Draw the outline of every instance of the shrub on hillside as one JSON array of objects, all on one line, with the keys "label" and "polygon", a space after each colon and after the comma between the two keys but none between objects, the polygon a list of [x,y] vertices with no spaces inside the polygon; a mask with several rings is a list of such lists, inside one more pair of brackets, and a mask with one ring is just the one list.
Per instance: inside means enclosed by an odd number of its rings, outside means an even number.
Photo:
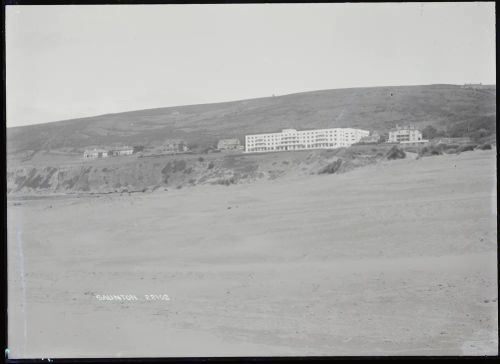
[{"label": "shrub on hillside", "polygon": [[458,147],[459,149],[460,145],[454,144],[440,144],[442,149],[443,153],[449,154],[453,154],[458,152]]},{"label": "shrub on hillside", "polygon": [[232,184],[236,184],[236,179],[235,177],[231,177],[229,178],[224,178],[218,179],[218,180],[214,182],[216,184],[228,186]]},{"label": "shrub on hillside", "polygon": [[332,174],[337,172],[340,168],[343,162],[342,159],[338,159],[335,161],[330,163],[319,171],[318,173],[321,174]]},{"label": "shrub on hillside", "polygon": [[484,150],[491,150],[492,148],[491,144],[484,144],[479,146],[478,145],[477,149]]},{"label": "shrub on hillside", "polygon": [[426,146],[422,148],[421,148],[418,153],[418,157],[420,157],[425,156],[430,154],[429,151],[430,148]]},{"label": "shrub on hillside", "polygon": [[419,156],[430,156],[441,155],[445,153],[449,154],[458,152],[458,147],[459,146],[455,145],[437,144],[439,145],[432,145],[423,147],[419,152]]},{"label": "shrub on hillside", "polygon": [[408,153],[408,152],[413,153],[417,153],[419,152],[419,148],[417,147],[407,147],[403,150]]},{"label": "shrub on hillside", "polygon": [[174,173],[183,171],[186,167],[186,161],[184,160],[175,160],[172,162],[168,162],[165,166],[161,171],[163,175],[167,175],[170,173]]},{"label": "shrub on hillside", "polygon": [[421,149],[419,153],[420,156],[429,156],[438,155],[442,154],[442,149],[438,148],[435,146],[429,146]]},{"label": "shrub on hillside", "polygon": [[214,168],[214,164],[212,160],[208,165],[208,169],[210,169]]},{"label": "shrub on hillside", "polygon": [[472,151],[478,146],[476,145],[463,145],[465,146],[460,146],[457,150],[458,153],[460,153],[468,151]]},{"label": "shrub on hillside", "polygon": [[387,152],[386,157],[386,158],[390,160],[399,159],[403,159],[406,157],[406,153],[402,150],[397,147],[398,146],[394,146]]},{"label": "shrub on hillside", "polygon": [[173,168],[172,172],[178,172],[183,171],[186,167],[186,162],[187,161],[183,160],[176,161],[178,160],[174,161]]}]

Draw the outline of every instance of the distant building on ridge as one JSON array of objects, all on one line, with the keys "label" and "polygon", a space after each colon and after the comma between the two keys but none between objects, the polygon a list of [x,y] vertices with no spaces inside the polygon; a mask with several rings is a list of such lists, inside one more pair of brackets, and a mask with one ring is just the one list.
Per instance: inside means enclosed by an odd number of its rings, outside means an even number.
[{"label": "distant building on ridge", "polygon": [[471,83],[465,83],[465,84],[461,86],[461,88],[470,89],[482,89],[484,86],[483,87],[482,83],[475,83],[477,84]]},{"label": "distant building on ridge", "polygon": [[86,159],[90,159],[105,158],[109,156],[108,153],[108,151],[103,149],[93,148],[95,149],[86,149],[84,152],[84,158]]},{"label": "distant building on ridge", "polygon": [[220,139],[217,145],[217,149],[221,151],[240,151],[244,149],[240,142],[240,140],[236,138],[232,138],[234,139]]},{"label": "distant building on ridge", "polygon": [[182,140],[166,140],[159,148],[160,153],[171,154],[173,154],[187,152],[189,149],[186,143]]},{"label": "distant building on ridge", "polygon": [[113,156],[123,156],[132,155],[134,152],[134,148],[129,146],[124,146],[120,147],[117,147],[109,151],[109,153]]}]

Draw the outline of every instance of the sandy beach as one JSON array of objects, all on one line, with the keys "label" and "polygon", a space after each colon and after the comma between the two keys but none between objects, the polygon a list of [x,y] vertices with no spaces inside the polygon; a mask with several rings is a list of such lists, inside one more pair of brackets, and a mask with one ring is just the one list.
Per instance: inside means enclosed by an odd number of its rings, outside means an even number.
[{"label": "sandy beach", "polygon": [[[338,175],[316,175],[227,186],[210,185],[140,194],[8,201],[9,349],[11,358],[54,357],[123,357],[343,355],[474,355],[497,354],[498,343],[497,290],[496,162],[494,150],[383,162]],[[99,300],[96,295],[134,295],[138,300]],[[168,295],[169,300],[147,300],[145,295]]]}]

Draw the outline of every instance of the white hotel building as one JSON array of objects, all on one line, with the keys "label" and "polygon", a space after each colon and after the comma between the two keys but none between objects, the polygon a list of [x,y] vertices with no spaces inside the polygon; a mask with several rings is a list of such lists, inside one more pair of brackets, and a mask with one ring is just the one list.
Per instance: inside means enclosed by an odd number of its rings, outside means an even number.
[{"label": "white hotel building", "polygon": [[298,131],[294,129],[283,129],[282,132],[276,133],[249,135],[245,136],[245,152],[266,152],[287,151],[317,149],[325,149],[347,147],[360,141],[360,139],[369,135],[369,131],[359,129],[345,128],[333,128],[331,129],[323,129]]},{"label": "white hotel building", "polygon": [[423,139],[421,131],[417,129],[413,126],[408,126],[404,127],[396,126],[396,128],[389,131],[389,135],[388,142],[390,143],[413,144],[418,144],[427,143],[428,140]]}]

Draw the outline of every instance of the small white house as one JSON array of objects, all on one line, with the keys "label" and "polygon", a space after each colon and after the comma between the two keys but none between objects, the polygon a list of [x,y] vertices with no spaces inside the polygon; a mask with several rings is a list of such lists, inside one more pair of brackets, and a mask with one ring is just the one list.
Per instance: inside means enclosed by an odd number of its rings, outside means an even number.
[{"label": "small white house", "polygon": [[187,152],[189,149],[185,141],[181,140],[171,139],[172,140],[167,140],[158,148],[161,154],[162,153],[169,154],[173,154]]},{"label": "small white house", "polygon": [[125,156],[132,155],[135,148],[127,146],[123,146],[123,147],[114,148],[114,149],[110,151],[113,156]]},{"label": "small white house", "polygon": [[103,149],[93,148],[95,149],[88,149],[84,151],[84,159],[90,159],[105,158],[109,156],[108,151]]},{"label": "small white house", "polygon": [[217,145],[217,149],[221,150],[222,151],[237,151],[242,150],[244,149],[240,142],[240,140],[236,138],[232,139],[220,139]]}]

